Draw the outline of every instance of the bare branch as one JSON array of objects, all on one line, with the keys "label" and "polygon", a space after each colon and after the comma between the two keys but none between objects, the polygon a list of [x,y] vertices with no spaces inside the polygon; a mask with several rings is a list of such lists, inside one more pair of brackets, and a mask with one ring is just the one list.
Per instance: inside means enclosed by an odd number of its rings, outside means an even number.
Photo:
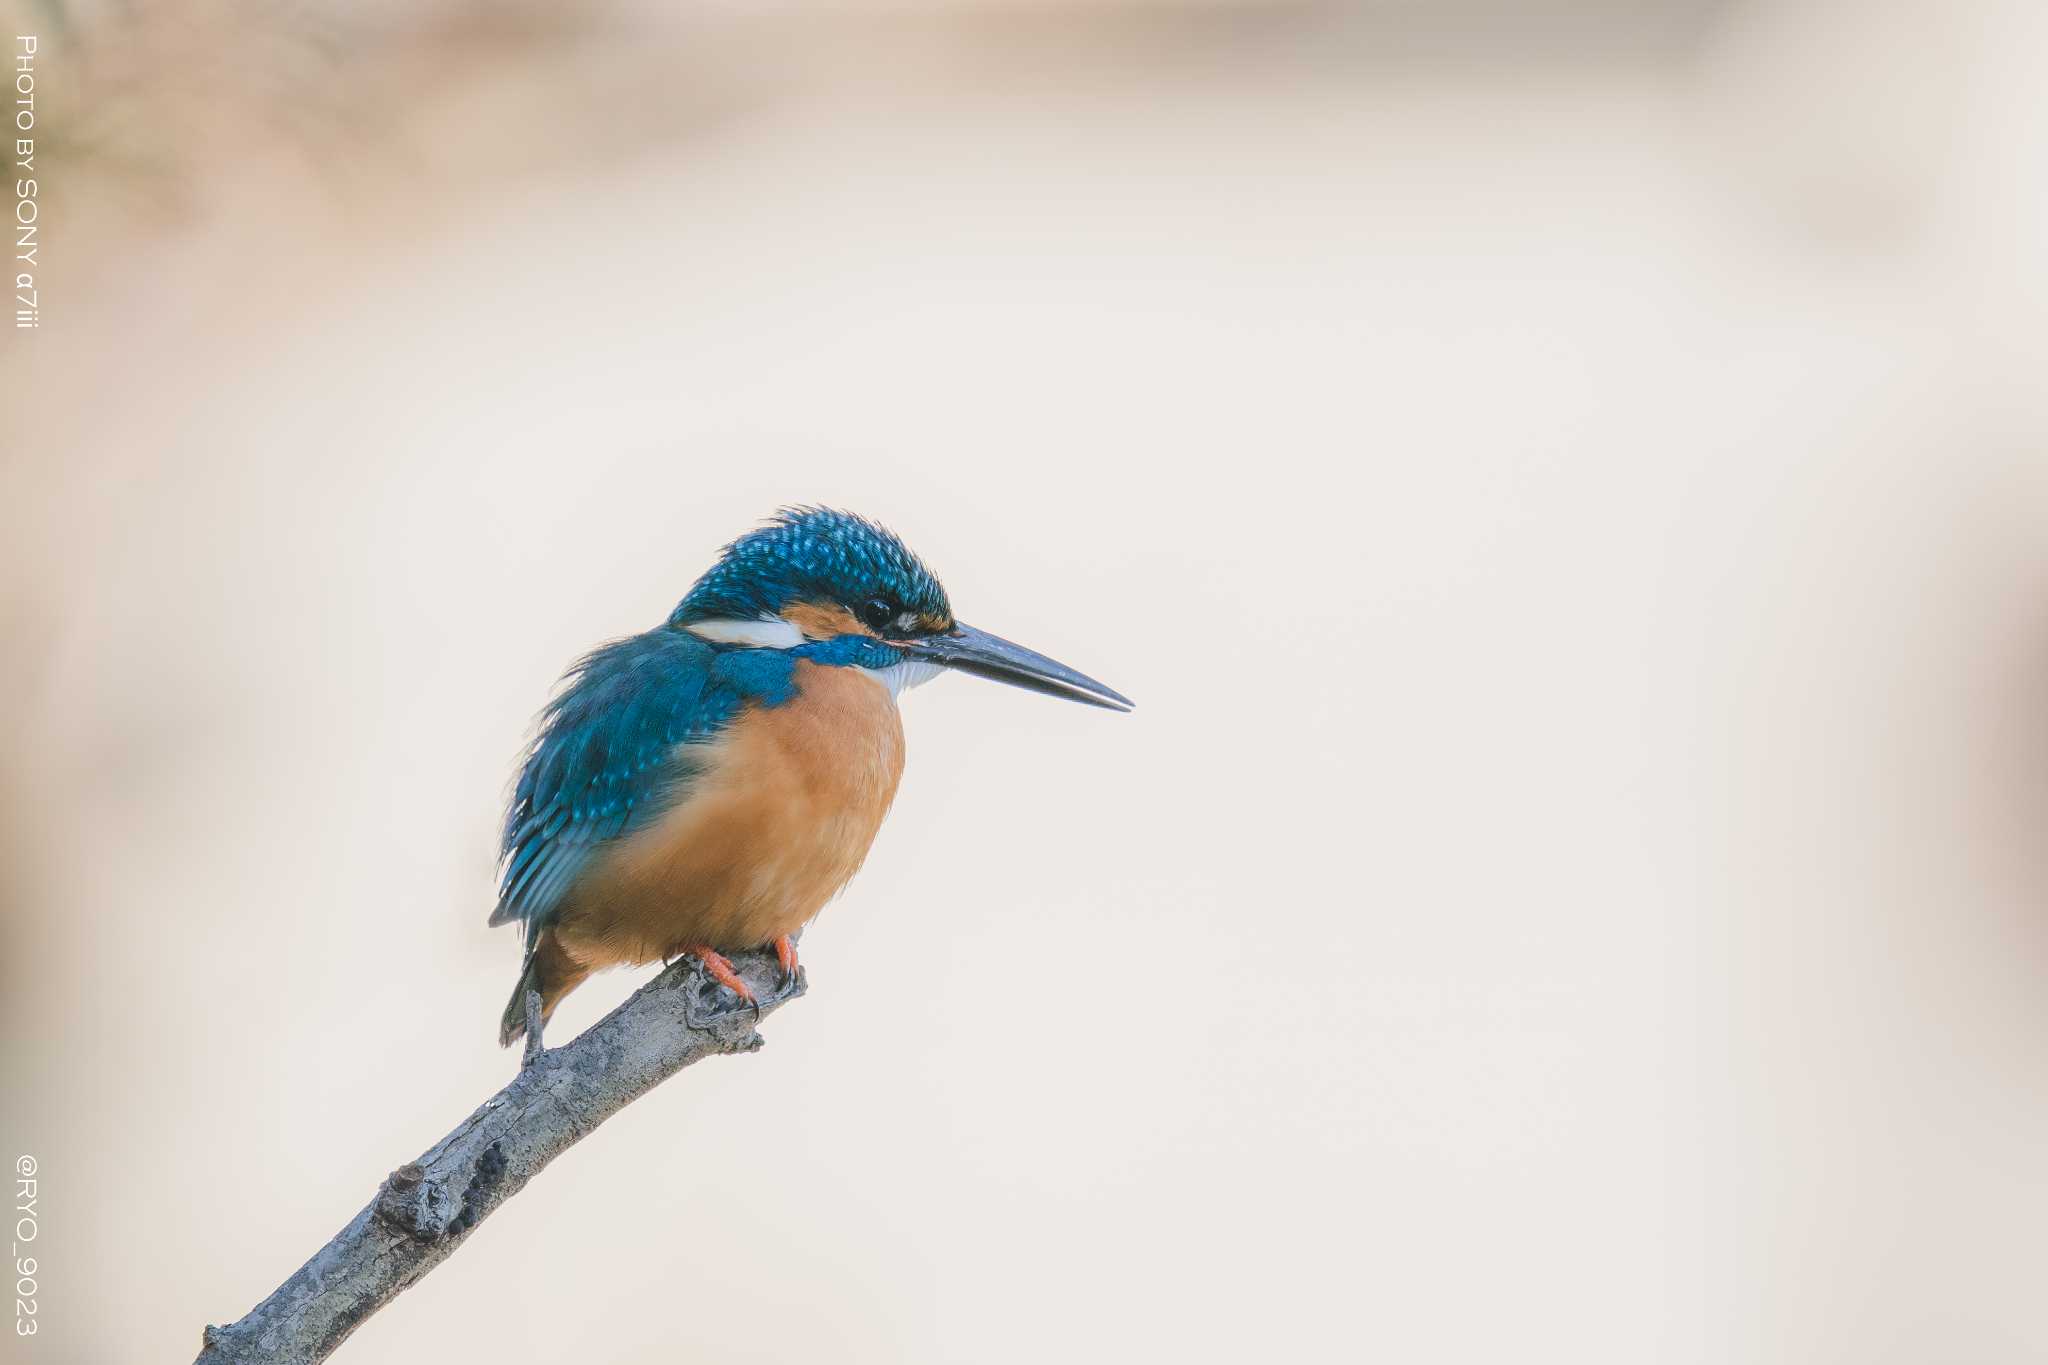
[{"label": "bare branch", "polygon": [[754,1023],[804,992],[802,976],[785,988],[773,953],[747,953],[731,959],[759,1000],[759,1008],[736,1006],[687,959],[676,962],[574,1042],[540,1053],[505,1087],[424,1154],[393,1171],[368,1205],[321,1250],[246,1316],[228,1327],[207,1326],[197,1365],[307,1365],[324,1359],[370,1316],[450,1255],[484,1219],[562,1152],[678,1070],[712,1054],[756,1051],[763,1043]]}]

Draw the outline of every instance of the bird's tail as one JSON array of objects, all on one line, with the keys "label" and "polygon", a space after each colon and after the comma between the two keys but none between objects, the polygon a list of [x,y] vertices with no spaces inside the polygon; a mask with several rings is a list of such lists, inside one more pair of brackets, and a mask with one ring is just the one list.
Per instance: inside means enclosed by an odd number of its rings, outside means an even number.
[{"label": "bird's tail", "polygon": [[541,1020],[550,1018],[561,998],[588,976],[588,970],[565,951],[551,931],[543,931],[534,941],[526,956],[521,973],[502,1016],[499,1037],[500,1046],[508,1046],[526,1034],[526,997],[529,990],[541,993]]}]

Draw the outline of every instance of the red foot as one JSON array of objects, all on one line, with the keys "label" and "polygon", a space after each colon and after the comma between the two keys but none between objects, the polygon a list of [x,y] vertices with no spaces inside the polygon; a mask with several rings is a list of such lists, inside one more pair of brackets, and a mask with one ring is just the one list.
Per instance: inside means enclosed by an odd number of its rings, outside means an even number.
[{"label": "red foot", "polygon": [[686,946],[683,952],[696,957],[712,977],[743,1000],[750,1002],[754,1001],[753,993],[734,969],[730,961],[707,945]]},{"label": "red foot", "polygon": [[779,965],[786,981],[795,975],[798,961],[795,941],[787,934],[773,941]]}]

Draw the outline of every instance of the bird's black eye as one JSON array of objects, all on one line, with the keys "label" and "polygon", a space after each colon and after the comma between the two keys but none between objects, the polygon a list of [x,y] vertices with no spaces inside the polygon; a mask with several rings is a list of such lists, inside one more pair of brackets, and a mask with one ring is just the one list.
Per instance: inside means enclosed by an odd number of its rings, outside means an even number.
[{"label": "bird's black eye", "polygon": [[872,629],[879,631],[891,622],[899,612],[896,604],[888,597],[878,596],[867,599],[859,605],[857,614],[862,623]]}]

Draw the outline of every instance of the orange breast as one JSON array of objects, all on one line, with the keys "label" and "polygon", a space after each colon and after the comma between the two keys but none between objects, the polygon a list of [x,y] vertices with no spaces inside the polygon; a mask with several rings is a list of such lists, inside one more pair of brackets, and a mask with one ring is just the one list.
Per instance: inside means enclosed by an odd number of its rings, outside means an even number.
[{"label": "orange breast", "polygon": [[760,946],[799,928],[844,887],[863,861],[901,781],[904,751],[899,711],[887,690],[857,668],[825,666],[797,663],[797,697],[777,708],[750,708],[702,754],[709,762],[679,806],[596,861],[565,901],[556,930],[566,949],[588,966],[648,961],[699,943],[730,951]]}]

